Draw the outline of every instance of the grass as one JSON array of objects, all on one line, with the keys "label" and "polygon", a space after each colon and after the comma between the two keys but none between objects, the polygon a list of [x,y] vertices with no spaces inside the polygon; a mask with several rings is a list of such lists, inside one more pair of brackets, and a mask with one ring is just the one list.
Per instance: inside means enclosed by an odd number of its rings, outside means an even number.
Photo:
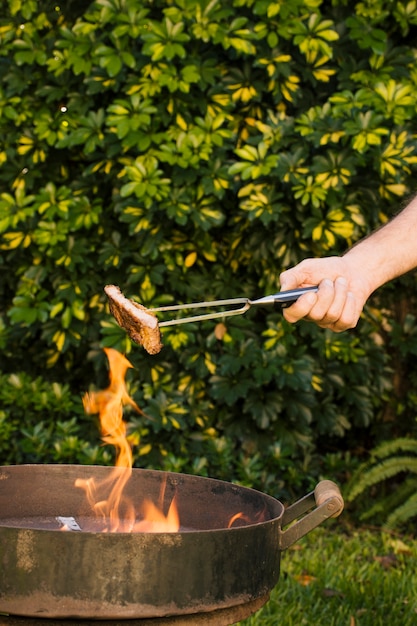
[{"label": "grass", "polygon": [[240,626],[386,626],[415,626],[417,622],[417,540],[384,532],[364,529],[343,531],[333,525],[329,528],[317,528],[282,555],[280,580],[271,595],[270,601],[252,617],[240,622]]}]

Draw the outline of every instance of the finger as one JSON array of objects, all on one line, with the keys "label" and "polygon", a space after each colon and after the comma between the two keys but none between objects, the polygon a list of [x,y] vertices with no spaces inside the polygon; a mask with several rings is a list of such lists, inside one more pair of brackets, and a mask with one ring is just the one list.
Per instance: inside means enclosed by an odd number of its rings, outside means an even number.
[{"label": "finger", "polygon": [[280,274],[280,283],[282,291],[286,290],[295,289],[302,286],[313,285],[318,283],[311,283],[309,279],[309,272],[305,270],[305,260],[298,265],[288,270],[286,270]]},{"label": "finger", "polygon": [[298,298],[298,300],[288,308],[283,309],[283,314],[286,320],[293,324],[303,318],[307,317],[312,309],[316,303],[318,298],[318,293],[312,292],[307,292]]},{"label": "finger", "polygon": [[[329,291],[329,305],[324,315],[321,320],[320,326],[324,326],[329,327],[338,322],[342,316],[346,305],[348,293],[348,281],[343,277],[338,277],[333,284],[333,291],[331,296]],[[333,299],[330,301],[330,297]]]},{"label": "finger", "polygon": [[300,276],[298,271],[294,269],[290,270],[287,270],[281,273],[280,278],[281,291],[295,289],[302,285],[303,281],[302,276]]},{"label": "finger", "polygon": [[329,310],[333,305],[335,300],[335,294],[336,292],[335,285],[331,279],[325,279],[320,282],[316,302],[307,315],[307,319],[315,322],[323,326],[327,326],[326,317]]},{"label": "finger", "polygon": [[352,292],[348,292],[346,295],[346,301],[340,316],[339,319],[329,326],[334,332],[342,332],[351,328],[355,328],[357,324],[362,310],[358,303],[356,298]]}]

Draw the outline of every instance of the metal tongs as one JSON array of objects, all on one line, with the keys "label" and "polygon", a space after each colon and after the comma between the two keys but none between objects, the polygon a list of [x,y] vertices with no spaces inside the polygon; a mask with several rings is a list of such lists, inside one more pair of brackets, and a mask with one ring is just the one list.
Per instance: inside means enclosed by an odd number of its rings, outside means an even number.
[{"label": "metal tongs", "polygon": [[171,311],[183,311],[183,310],[204,308],[209,309],[213,308],[228,307],[230,306],[235,308],[201,314],[158,322],[159,327],[175,325],[204,320],[208,320],[225,317],[244,314],[247,310],[253,306],[278,306],[281,308],[285,308],[291,305],[302,295],[307,292],[318,292],[318,286],[312,287],[300,288],[281,292],[254,300],[249,299],[244,297],[206,302],[198,302],[186,304],[172,305],[149,309],[147,311],[153,313]]}]

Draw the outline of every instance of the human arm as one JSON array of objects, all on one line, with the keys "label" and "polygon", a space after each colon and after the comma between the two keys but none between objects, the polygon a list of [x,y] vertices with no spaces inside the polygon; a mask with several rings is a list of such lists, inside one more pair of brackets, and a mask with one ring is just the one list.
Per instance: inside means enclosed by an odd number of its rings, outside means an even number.
[{"label": "human arm", "polygon": [[355,327],[365,304],[370,295],[378,288],[393,279],[417,267],[417,196],[398,215],[385,225],[358,243],[342,256],[313,259],[306,259],[296,266],[282,273],[280,278],[282,290],[315,285],[320,285],[317,293],[311,292],[300,297],[296,303],[284,311],[284,315],[288,321],[295,322],[303,318],[313,321],[320,326],[339,332]]}]

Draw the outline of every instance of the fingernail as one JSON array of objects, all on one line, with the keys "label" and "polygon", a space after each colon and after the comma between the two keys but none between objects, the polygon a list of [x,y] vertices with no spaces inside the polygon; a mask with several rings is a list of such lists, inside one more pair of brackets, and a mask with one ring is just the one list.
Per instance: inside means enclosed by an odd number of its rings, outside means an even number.
[{"label": "fingernail", "polygon": [[341,276],[340,276],[336,279],[336,283],[342,286],[346,286],[347,285],[347,281],[345,277]]},{"label": "fingernail", "polygon": [[324,286],[325,287],[333,287],[333,281],[332,281],[329,279],[323,279],[320,284]]}]

